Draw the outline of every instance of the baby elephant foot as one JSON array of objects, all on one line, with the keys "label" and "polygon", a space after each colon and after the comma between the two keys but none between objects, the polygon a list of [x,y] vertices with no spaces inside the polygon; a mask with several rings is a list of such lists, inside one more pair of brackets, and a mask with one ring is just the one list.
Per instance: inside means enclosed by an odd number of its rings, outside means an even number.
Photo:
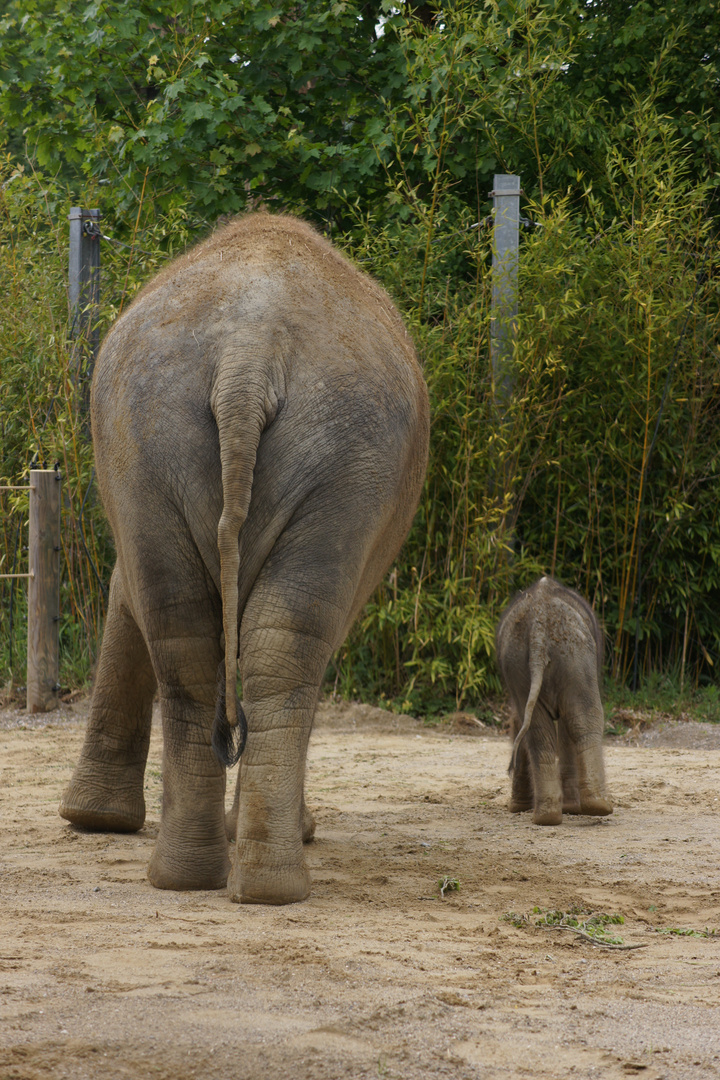
[{"label": "baby elephant foot", "polygon": [[508,805],[509,811],[514,814],[524,812],[533,809],[533,803],[532,799],[519,798],[515,796],[511,796]]},{"label": "baby elephant foot", "polygon": [[533,824],[543,826],[554,826],[562,824],[562,810],[549,808],[547,809],[535,809],[532,820]]},{"label": "baby elephant foot", "polygon": [[135,776],[133,768],[109,770],[105,767],[101,772],[89,764],[80,763],[62,797],[59,809],[60,816],[75,825],[89,830],[115,832],[135,832],[143,826],[145,819],[145,809],[142,772]]},{"label": "baby elephant foot", "polygon": [[562,812],[571,815],[577,815],[582,814],[579,790],[577,781],[575,777],[563,777],[562,784]]},{"label": "baby elephant foot", "polygon": [[247,903],[281,905],[299,902],[307,898],[310,891],[310,879],[301,850],[288,857],[279,851],[274,857],[266,844],[250,840],[239,840],[235,857],[228,881],[228,892],[230,900],[237,903]]},{"label": "baby elephant foot", "polygon": [[532,820],[535,825],[552,826],[561,824],[562,820],[563,794],[559,777],[556,771],[554,763],[543,762],[538,766],[534,784],[535,800]]},{"label": "baby elephant foot", "polygon": [[579,813],[590,816],[607,816],[613,813],[613,806],[611,802],[607,797],[584,795],[581,798]]},{"label": "baby elephant foot", "polygon": [[562,820],[562,801],[560,797],[551,797],[549,796],[543,799],[538,799],[535,804],[532,820],[534,824],[544,826],[553,826],[561,824]]}]

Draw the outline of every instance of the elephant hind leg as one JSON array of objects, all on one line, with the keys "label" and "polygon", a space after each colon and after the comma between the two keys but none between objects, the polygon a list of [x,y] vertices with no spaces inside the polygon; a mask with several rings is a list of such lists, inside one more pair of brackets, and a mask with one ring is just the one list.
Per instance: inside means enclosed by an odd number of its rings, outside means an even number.
[{"label": "elephant hind leg", "polygon": [[[602,738],[604,723],[602,705],[598,697],[596,705],[590,711],[586,706],[578,716],[568,718],[567,729],[571,738],[574,731],[573,752],[576,760],[579,807],[579,813],[591,816],[606,816],[613,813],[613,805],[606,788],[603,755]],[[578,732],[584,732],[578,738]]]},{"label": "elephant hind leg", "polygon": [[562,822],[563,795],[557,758],[557,735],[553,718],[543,704],[539,700],[535,707],[531,725],[525,737],[530,764],[534,799],[533,824],[545,826],[558,825]]},{"label": "elephant hind leg", "polygon": [[[239,815],[240,786],[238,774],[232,808],[226,813],[225,822],[226,834],[228,841],[232,842],[236,840],[238,813]],[[316,827],[316,821],[314,816],[308,808],[303,794],[301,813],[301,830],[303,843],[310,843],[314,839]]]},{"label": "elephant hind leg", "polygon": [[59,814],[73,824],[92,830],[118,832],[132,832],[141,828],[145,818],[143,783],[150,736],[152,704],[156,683],[149,655],[142,635],[126,603],[120,568],[116,566],[111,581],[108,612],[84,745],[72,778],[62,797]]},{"label": "elephant hind leg", "polygon": [[580,800],[580,813],[589,816],[607,816],[613,813],[613,804],[606,790],[602,757],[602,744],[578,750],[578,769]]},{"label": "elephant hind leg", "polygon": [[297,543],[268,560],[246,604],[241,627],[241,671],[248,730],[247,746],[240,762],[239,785],[236,802],[236,846],[227,890],[234,902],[284,904],[304,900],[311,888],[302,845],[313,837],[315,823],[306,806],[304,796],[305,767],[308,742],[324,673],[354,596],[354,577],[332,565],[309,581],[304,567],[312,565],[313,553],[300,538]]},{"label": "elephant hind leg", "polygon": [[[307,744],[318,697],[320,683],[330,652],[322,644],[306,639],[300,648],[296,634],[276,629],[266,637],[273,642],[251,658],[253,638],[262,639],[265,632],[244,634],[243,682],[249,739],[240,766],[236,827],[236,847],[227,889],[231,900],[244,903],[287,904],[305,899],[310,889],[310,881],[301,845],[314,835],[314,821],[306,809],[303,791]],[[303,674],[298,669],[299,652],[309,666]]]},{"label": "elephant hind leg", "polygon": [[[519,813],[532,809],[534,803],[532,782],[527,747],[524,740],[518,745],[511,782],[511,794],[508,806],[511,813]],[[521,725],[517,712],[514,708],[511,725],[511,740],[514,744]]]},{"label": "elephant hind leg", "polygon": [[230,866],[224,811],[226,774],[216,757],[211,744],[220,649],[221,622],[208,595],[202,596],[202,581],[195,583],[196,595],[191,597],[189,574],[183,604],[150,644],[158,676],[163,727],[163,804],[159,832],[148,870],[149,881],[157,888],[179,890],[218,890],[225,886]]},{"label": "elephant hind leg", "polygon": [[563,800],[563,812],[572,815],[582,814],[578,781],[577,756],[575,746],[567,729],[567,725],[561,717],[559,724],[559,744],[558,751]]}]

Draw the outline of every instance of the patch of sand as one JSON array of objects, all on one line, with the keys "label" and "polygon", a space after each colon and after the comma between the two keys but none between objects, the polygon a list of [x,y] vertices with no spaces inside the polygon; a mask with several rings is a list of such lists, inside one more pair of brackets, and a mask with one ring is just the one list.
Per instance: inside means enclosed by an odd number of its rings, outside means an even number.
[{"label": "patch of sand", "polygon": [[[317,840],[306,849],[314,887],[304,904],[280,908],[234,906],[223,892],[176,893],[153,890],[145,876],[159,819],[161,738],[154,725],[146,782],[147,823],[137,835],[92,834],[73,828],[56,815],[60,795],[80,751],[87,704],[38,718],[10,708],[0,711],[0,1071],[1,1080],[126,1078],[232,1080],[376,1078],[618,1078],[638,1075],[650,1080],[720,1076],[720,939],[661,935],[653,928],[720,929],[720,731],[705,725],[642,738],[640,746],[608,742],[605,766],[618,809],[610,819],[567,818],[559,828],[532,827],[528,815],[508,814],[507,740],[459,715],[438,731],[368,706],[322,704],[311,742],[307,792],[317,819]],[[566,933],[516,928],[502,916],[538,907],[567,910],[573,904],[624,915],[623,938],[649,946],[639,951],[603,951]],[[461,888],[440,900],[436,883],[444,874],[460,880]]]}]

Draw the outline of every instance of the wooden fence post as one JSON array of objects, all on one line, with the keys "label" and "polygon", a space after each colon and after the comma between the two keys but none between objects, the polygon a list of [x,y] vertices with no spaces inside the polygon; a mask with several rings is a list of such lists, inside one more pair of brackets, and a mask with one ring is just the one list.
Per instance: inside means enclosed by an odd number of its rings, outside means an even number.
[{"label": "wooden fence post", "polygon": [[27,666],[27,709],[29,713],[46,712],[56,707],[59,687],[59,595],[61,476],[58,470],[42,470],[30,471],[29,514],[29,547]]}]

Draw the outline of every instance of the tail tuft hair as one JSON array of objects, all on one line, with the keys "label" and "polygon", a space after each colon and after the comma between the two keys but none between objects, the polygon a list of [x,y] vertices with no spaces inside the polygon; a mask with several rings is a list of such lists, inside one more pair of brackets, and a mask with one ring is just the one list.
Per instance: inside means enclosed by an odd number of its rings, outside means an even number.
[{"label": "tail tuft hair", "polygon": [[236,704],[237,726],[233,727],[228,723],[226,707],[226,696],[224,668],[222,664],[219,673],[215,715],[212,732],[212,748],[220,764],[227,768],[234,766],[239,760],[245,748],[247,737],[247,721],[239,699],[236,698]]}]

